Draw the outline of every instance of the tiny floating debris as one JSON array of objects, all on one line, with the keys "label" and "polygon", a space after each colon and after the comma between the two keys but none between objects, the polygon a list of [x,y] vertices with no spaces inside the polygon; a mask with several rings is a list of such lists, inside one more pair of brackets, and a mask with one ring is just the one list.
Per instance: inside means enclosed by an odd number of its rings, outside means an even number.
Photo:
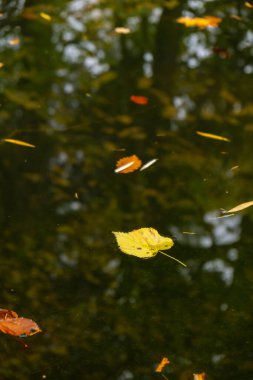
[{"label": "tiny floating debris", "polygon": [[183,231],[182,233],[184,234],[193,235],[198,234],[195,232]]},{"label": "tiny floating debris", "polygon": [[157,161],[159,160],[156,158],[154,159],[153,159],[149,161],[141,167],[140,171],[144,170],[151,166],[152,165]]},{"label": "tiny floating debris", "polygon": [[40,17],[48,21],[51,21],[52,19],[52,18],[49,14],[42,12],[40,12]]}]

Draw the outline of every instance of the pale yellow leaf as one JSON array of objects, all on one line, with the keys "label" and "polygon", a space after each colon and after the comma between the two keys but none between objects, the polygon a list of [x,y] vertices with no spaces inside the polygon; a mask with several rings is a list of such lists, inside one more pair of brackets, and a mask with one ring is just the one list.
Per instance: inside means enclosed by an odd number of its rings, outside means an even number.
[{"label": "pale yellow leaf", "polygon": [[196,131],[197,134],[201,136],[213,139],[225,141],[230,142],[230,140],[228,138],[214,134],[202,132],[200,131]]},{"label": "pale yellow leaf", "polygon": [[19,140],[11,139],[3,139],[3,141],[18,145],[22,145],[23,146],[35,148],[35,145]]},{"label": "pale yellow leaf", "polygon": [[253,201],[248,201],[250,202],[247,202],[240,204],[237,206],[229,210],[223,212],[226,213],[230,213],[237,212],[249,207],[253,206]]},{"label": "pale yellow leaf", "polygon": [[123,27],[116,27],[114,30],[115,33],[120,34],[129,34],[131,32],[129,28]]}]

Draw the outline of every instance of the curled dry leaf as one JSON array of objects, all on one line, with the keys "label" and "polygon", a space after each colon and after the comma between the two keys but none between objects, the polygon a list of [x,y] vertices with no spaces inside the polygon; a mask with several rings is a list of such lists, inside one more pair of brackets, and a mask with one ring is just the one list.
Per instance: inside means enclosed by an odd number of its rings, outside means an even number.
[{"label": "curled dry leaf", "polygon": [[226,211],[226,210],[222,212],[225,213],[232,213],[237,212],[249,207],[253,206],[253,201],[248,201],[250,202],[246,202],[239,205],[231,209]]},{"label": "curled dry leaf", "polygon": [[29,147],[35,148],[35,145],[19,140],[11,139],[3,139],[3,141],[18,145]]},{"label": "curled dry leaf", "polygon": [[177,23],[180,23],[186,26],[187,27],[197,27],[202,28],[213,27],[217,27],[222,21],[222,19],[218,17],[212,16],[206,16],[202,18],[200,17],[192,17],[194,18],[186,17],[181,17],[176,20]]},{"label": "curled dry leaf", "polygon": [[198,135],[212,139],[214,139],[224,141],[230,142],[230,140],[228,138],[214,134],[208,133],[197,131],[196,132]]},{"label": "curled dry leaf", "polygon": [[135,155],[131,155],[133,156],[124,157],[117,161],[116,166],[115,173],[125,173],[123,174],[129,173],[135,171],[142,165],[142,161]]},{"label": "curled dry leaf", "polygon": [[149,100],[148,99],[147,97],[143,96],[132,95],[130,98],[131,101],[136,104],[141,105],[147,105]]},{"label": "curled dry leaf", "polygon": [[162,372],[162,371],[166,365],[168,365],[170,362],[168,358],[166,357],[164,357],[158,365],[155,371],[156,372]]},{"label": "curled dry leaf", "polygon": [[194,376],[193,380],[205,380],[206,376],[204,372],[197,374],[193,374],[193,378]]},{"label": "curled dry leaf", "polygon": [[174,244],[173,240],[171,238],[162,236],[153,228],[142,228],[127,232],[113,232],[119,247],[121,251],[129,255],[132,255],[144,259],[152,258],[159,252],[167,256],[180,263],[181,265],[186,266],[186,265],[177,259],[161,251],[170,249]]},{"label": "curled dry leaf", "polygon": [[37,324],[37,323],[30,319],[19,317],[18,316],[16,312],[6,309],[0,309],[0,331],[6,334],[12,335],[15,336],[25,337],[33,335],[39,332],[41,332],[41,330]]}]

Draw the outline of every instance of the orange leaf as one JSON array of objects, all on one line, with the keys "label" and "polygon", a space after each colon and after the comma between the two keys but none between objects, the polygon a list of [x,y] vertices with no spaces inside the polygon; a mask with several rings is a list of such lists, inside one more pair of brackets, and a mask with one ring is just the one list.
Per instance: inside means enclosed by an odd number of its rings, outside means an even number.
[{"label": "orange leaf", "polygon": [[30,319],[20,317],[13,311],[5,309],[0,309],[0,331],[6,334],[12,335],[15,336],[25,337],[33,335],[41,331],[41,330],[37,324],[37,323]]},{"label": "orange leaf", "polygon": [[155,372],[162,372],[163,368],[170,363],[170,362],[167,357],[164,357],[159,364],[156,369]]},{"label": "orange leaf", "polygon": [[132,172],[136,170],[142,165],[142,161],[135,155],[131,155],[133,156],[125,157],[124,157],[117,161],[116,166],[115,173],[128,173]]},{"label": "orange leaf", "polygon": [[187,27],[193,27],[206,28],[210,26],[211,27],[218,27],[222,20],[218,17],[212,16],[206,16],[202,18],[200,17],[192,17],[194,18],[186,17],[181,17],[176,20],[177,24],[178,23],[184,24]]},{"label": "orange leaf", "polygon": [[141,105],[147,105],[149,100],[148,99],[147,97],[143,96],[132,95],[130,98],[131,101],[136,104]]},{"label": "orange leaf", "polygon": [[15,38],[13,38],[8,40],[8,44],[12,46],[18,45],[20,43],[20,39],[17,37]]},{"label": "orange leaf", "polygon": [[204,372],[197,374],[193,374],[194,378],[193,380],[205,380],[206,376]]}]

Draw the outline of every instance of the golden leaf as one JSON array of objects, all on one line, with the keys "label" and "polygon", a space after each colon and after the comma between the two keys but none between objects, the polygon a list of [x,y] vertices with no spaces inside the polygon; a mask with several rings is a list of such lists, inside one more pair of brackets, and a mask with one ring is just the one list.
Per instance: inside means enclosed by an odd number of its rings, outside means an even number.
[{"label": "golden leaf", "polygon": [[142,165],[142,161],[135,155],[131,155],[133,156],[124,157],[117,161],[116,166],[115,173],[128,173],[132,172],[136,170]]},{"label": "golden leaf", "polygon": [[223,213],[230,213],[237,212],[249,207],[253,206],[253,201],[248,201],[250,202],[246,202],[239,205],[227,211],[223,211]]},{"label": "golden leaf", "polygon": [[8,39],[8,44],[12,46],[18,45],[20,43],[20,39],[17,37],[18,38],[13,38],[9,40]]},{"label": "golden leaf", "polygon": [[168,365],[170,362],[167,357],[164,357],[159,364],[156,369],[155,372],[162,372],[162,371],[166,365]]},{"label": "golden leaf", "polygon": [[29,147],[35,148],[35,145],[19,140],[11,139],[3,139],[2,141],[8,142],[13,144],[20,145],[24,146]]},{"label": "golden leaf", "polygon": [[214,134],[208,133],[197,131],[196,132],[197,134],[201,136],[213,139],[225,141],[230,142],[230,140],[228,138]]},{"label": "golden leaf", "polygon": [[177,24],[178,23],[184,24],[187,27],[193,27],[206,28],[210,26],[213,27],[217,27],[222,21],[222,19],[218,17],[212,16],[206,16],[202,18],[200,17],[192,17],[194,18],[186,17],[181,17],[176,20]]},{"label": "golden leaf", "polygon": [[161,236],[158,231],[153,228],[140,228],[127,233],[123,232],[112,232],[115,236],[116,240],[121,251],[129,255],[136,256],[143,259],[151,258],[157,255],[158,251],[159,252],[173,259],[181,264],[181,265],[186,266],[185,264],[173,257],[161,251],[170,249],[174,244],[172,239],[168,237]]}]

